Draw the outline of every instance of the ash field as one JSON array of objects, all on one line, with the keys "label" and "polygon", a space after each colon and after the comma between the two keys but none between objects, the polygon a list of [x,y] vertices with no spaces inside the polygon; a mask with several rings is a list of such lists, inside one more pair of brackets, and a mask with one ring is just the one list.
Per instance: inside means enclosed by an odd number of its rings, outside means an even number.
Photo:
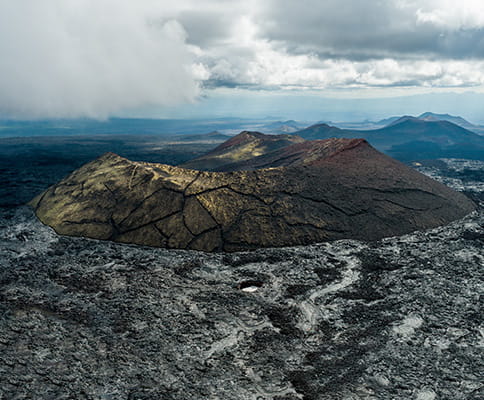
[{"label": "ash field", "polygon": [[38,193],[53,178],[54,168],[23,170],[26,175],[18,194],[11,192],[0,213],[0,399],[160,399],[167,400],[206,399],[272,399],[276,400],[315,399],[483,399],[484,393],[482,373],[484,369],[482,311],[484,251],[484,162],[447,159],[418,164],[417,169],[472,197],[480,206],[476,212],[447,226],[374,242],[344,240],[308,246],[266,249],[247,252],[210,254],[192,251],[168,250],[59,236],[38,221],[30,208],[18,205]]}]

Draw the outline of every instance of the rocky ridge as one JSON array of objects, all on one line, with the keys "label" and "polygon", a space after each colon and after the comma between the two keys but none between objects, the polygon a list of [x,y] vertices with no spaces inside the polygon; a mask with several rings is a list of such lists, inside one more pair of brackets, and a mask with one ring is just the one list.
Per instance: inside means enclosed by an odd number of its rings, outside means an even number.
[{"label": "rocky ridge", "polygon": [[61,234],[170,248],[182,248],[207,251],[232,251],[262,247],[276,247],[348,238],[372,240],[441,225],[461,217],[474,210],[475,206],[468,198],[398,162],[376,151],[365,140],[333,139],[329,141],[306,142],[279,149],[285,161],[295,156],[289,167],[270,168],[259,170],[224,172],[197,171],[159,164],[133,162],[111,153],[83,166],[58,184],[50,188],[31,202],[39,219]]},{"label": "rocky ridge", "polygon": [[[276,135],[268,135],[258,132],[248,131],[244,131],[221,144],[213,150],[202,156],[189,161],[180,165],[183,168],[199,170],[220,171],[226,171],[228,166],[244,163],[282,148],[285,148],[293,144],[305,142],[304,139],[295,135],[284,134]],[[230,168],[231,171],[238,168]]]}]

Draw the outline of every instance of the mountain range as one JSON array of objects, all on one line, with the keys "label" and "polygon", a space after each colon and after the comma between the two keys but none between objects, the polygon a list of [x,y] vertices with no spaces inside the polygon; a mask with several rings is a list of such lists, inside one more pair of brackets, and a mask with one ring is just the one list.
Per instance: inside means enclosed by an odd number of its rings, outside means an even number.
[{"label": "mountain range", "polygon": [[448,114],[441,114],[429,112],[425,112],[417,117],[408,116],[398,117],[391,117],[380,121],[376,124],[386,126],[392,124],[397,121],[403,118],[412,118],[424,121],[447,121],[472,131],[479,132],[484,130],[484,127],[477,125],[471,123],[465,119],[459,116],[455,116]]},{"label": "mountain range", "polygon": [[464,158],[484,160],[484,137],[451,122],[443,120],[435,120],[429,114],[424,118],[406,116],[393,120],[388,120],[388,125],[380,129],[366,130],[356,130],[342,129],[325,124],[317,124],[294,133],[305,139],[311,140],[332,138],[359,137],[367,140],[378,149],[398,159],[407,161],[412,160],[430,158]]}]

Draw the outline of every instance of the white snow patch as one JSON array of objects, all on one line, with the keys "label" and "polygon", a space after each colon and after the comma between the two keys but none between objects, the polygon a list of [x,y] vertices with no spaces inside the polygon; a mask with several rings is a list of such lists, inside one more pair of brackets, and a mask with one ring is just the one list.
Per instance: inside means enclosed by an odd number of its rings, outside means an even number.
[{"label": "white snow patch", "polygon": [[390,385],[390,380],[384,376],[379,374],[378,374],[374,376],[374,381],[381,386],[382,386],[386,387]]},{"label": "white snow patch", "polygon": [[419,400],[435,400],[437,396],[435,392],[433,390],[429,389],[418,391],[416,399]]},{"label": "white snow patch", "polygon": [[211,347],[206,353],[206,359],[210,358],[213,354],[222,352],[223,351],[227,348],[228,348],[232,347],[236,345],[238,341],[238,335],[239,331],[237,329],[233,329],[230,334],[226,337],[218,341],[213,343]]},{"label": "white snow patch", "polygon": [[259,291],[259,287],[255,286],[247,286],[249,287],[245,287],[241,289],[244,292],[252,293],[257,291],[258,289]]},{"label": "white snow patch", "polygon": [[479,342],[478,342],[480,347],[484,347],[484,329],[479,328],[479,333],[480,335]]},{"label": "white snow patch", "polygon": [[410,336],[414,334],[415,333],[415,329],[417,329],[421,327],[424,321],[421,317],[413,315],[406,317],[400,324],[393,327],[393,330],[396,334],[404,336]]},{"label": "white snow patch", "polygon": [[474,250],[468,249],[461,249],[461,250],[454,252],[454,256],[457,260],[465,262],[475,262],[476,259],[479,259],[481,264],[484,265],[484,257],[480,254]]}]

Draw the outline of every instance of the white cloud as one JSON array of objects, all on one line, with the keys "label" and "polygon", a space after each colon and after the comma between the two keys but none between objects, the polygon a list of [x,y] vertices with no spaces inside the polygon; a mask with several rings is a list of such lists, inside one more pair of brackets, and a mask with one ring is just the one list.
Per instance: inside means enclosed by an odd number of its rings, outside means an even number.
[{"label": "white cloud", "polygon": [[306,0],[302,3],[291,0],[267,0],[262,6],[253,8],[251,13],[240,16],[231,22],[234,29],[225,42],[231,45],[204,49],[204,56],[215,84],[231,86],[278,89],[349,89],[387,87],[417,88],[480,87],[484,84],[483,53],[484,34],[478,30],[484,19],[484,8],[480,0],[462,0],[457,8],[452,0],[403,0],[362,2],[358,0],[344,0],[345,7],[341,7],[341,0]]},{"label": "white cloud", "polygon": [[484,85],[484,60],[467,60],[439,59],[435,60],[395,58],[391,57],[358,61],[341,58],[323,58],[311,53],[296,54],[288,52],[286,48],[279,43],[267,40],[261,35],[259,27],[249,17],[242,17],[234,23],[234,35],[227,39],[231,45],[215,47],[201,52],[201,57],[208,65],[207,70],[217,86],[235,86],[259,89],[317,89],[321,90],[332,89],[394,87],[416,88],[421,87],[476,87]]},{"label": "white cloud", "polygon": [[191,101],[199,94],[199,80],[206,77],[206,69],[194,63],[191,47],[186,45],[186,32],[161,2],[121,0],[0,0],[0,113],[20,117],[103,117],[120,110],[149,104],[162,106]]},{"label": "white cloud", "polygon": [[445,29],[475,29],[484,28],[484,6],[482,0],[461,0],[457,2],[453,0],[427,0],[421,2],[419,7],[416,12],[418,22],[429,23]]}]

